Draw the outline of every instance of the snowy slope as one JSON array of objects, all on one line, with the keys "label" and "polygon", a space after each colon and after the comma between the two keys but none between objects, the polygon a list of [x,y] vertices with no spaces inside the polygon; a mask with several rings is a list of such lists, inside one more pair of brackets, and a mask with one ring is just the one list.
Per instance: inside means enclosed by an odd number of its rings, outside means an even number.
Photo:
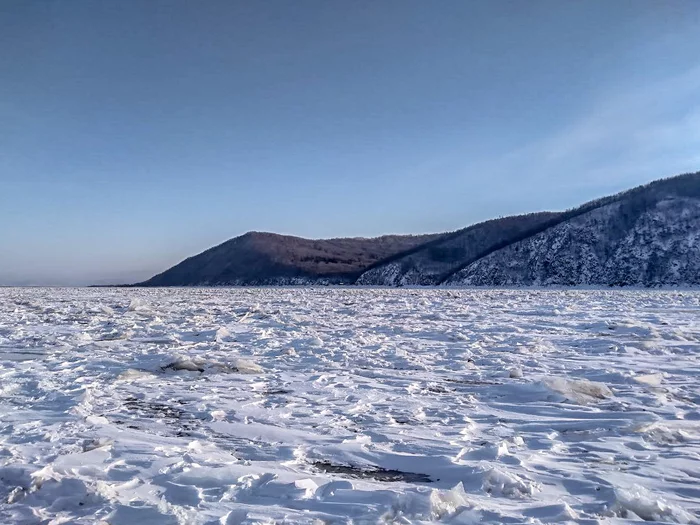
[{"label": "snowy slope", "polygon": [[475,259],[482,253],[498,246],[507,244],[527,232],[541,227],[546,224],[557,220],[560,214],[543,212],[497,219],[480,223],[437,239],[411,251],[378,263],[363,273],[355,284],[364,285],[385,286],[436,285],[447,275],[451,274],[463,261]]},{"label": "snowy slope", "polygon": [[603,285],[626,286],[689,285],[700,284],[700,199],[669,197],[653,203],[644,210],[631,209],[625,202],[613,203],[558,225],[532,237],[497,251],[469,265],[449,278],[445,283],[451,285]]},{"label": "snowy slope", "polygon": [[698,523],[700,464],[700,292],[575,291],[296,289],[0,289],[0,524],[220,524],[529,523],[627,523],[641,519],[666,523]]}]

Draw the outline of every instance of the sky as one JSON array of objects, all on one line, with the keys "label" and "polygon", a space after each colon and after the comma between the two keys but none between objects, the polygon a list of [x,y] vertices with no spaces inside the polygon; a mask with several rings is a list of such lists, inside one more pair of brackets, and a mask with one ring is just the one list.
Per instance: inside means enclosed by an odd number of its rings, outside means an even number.
[{"label": "sky", "polygon": [[488,1],[340,0],[202,1],[162,0],[3,0],[0,4],[0,284],[72,285],[139,281],[161,271],[187,257],[247,231],[269,231],[315,238],[450,231],[497,216],[544,210],[560,210],[658,178],[700,170],[700,2],[696,0],[512,0]]}]

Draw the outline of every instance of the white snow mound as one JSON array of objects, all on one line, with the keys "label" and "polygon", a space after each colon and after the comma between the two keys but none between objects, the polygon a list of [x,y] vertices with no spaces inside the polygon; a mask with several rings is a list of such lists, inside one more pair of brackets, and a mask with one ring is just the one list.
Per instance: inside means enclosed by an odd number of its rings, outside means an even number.
[{"label": "white snow mound", "polygon": [[482,486],[483,490],[492,495],[503,496],[510,498],[524,498],[532,495],[540,490],[537,484],[514,473],[504,470],[500,468],[494,467],[485,472]]},{"label": "white snow mound", "polygon": [[604,383],[590,381],[586,379],[572,379],[557,377],[543,379],[543,383],[547,388],[563,395],[570,400],[579,404],[586,404],[613,397],[613,392]]}]

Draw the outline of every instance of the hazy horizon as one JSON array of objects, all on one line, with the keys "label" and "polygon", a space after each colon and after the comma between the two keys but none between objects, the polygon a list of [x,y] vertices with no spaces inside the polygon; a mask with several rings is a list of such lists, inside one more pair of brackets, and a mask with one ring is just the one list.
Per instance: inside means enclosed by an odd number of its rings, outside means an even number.
[{"label": "hazy horizon", "polygon": [[11,0],[0,5],[0,190],[0,285],[104,284],[140,281],[218,243],[252,230],[319,238],[432,233],[455,230],[497,216],[561,210],[653,180],[700,169],[700,4],[692,1],[488,2],[445,1],[439,8],[418,1],[265,3],[160,1],[50,2]]}]

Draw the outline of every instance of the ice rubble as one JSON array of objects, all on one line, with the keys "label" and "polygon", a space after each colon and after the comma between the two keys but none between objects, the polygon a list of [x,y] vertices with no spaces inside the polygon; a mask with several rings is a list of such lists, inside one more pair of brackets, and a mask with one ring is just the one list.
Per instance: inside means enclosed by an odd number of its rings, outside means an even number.
[{"label": "ice rubble", "polygon": [[645,439],[658,443],[671,444],[690,442],[700,439],[700,426],[684,421],[679,422],[671,422],[663,423],[659,422],[643,423],[634,427],[634,431],[638,432],[644,435]]},{"label": "ice rubble", "polygon": [[636,485],[627,488],[615,488],[615,495],[616,499],[610,510],[611,515],[629,519],[639,518],[646,521],[687,524],[692,523],[700,523],[698,519],[694,518],[691,514],[679,507],[669,503],[662,497],[656,495],[642,486]]},{"label": "ice rubble", "polygon": [[[58,523],[128,525],[140,522],[179,525],[353,523],[546,523],[635,519],[692,522],[699,511],[700,397],[697,392],[700,296],[697,292],[465,290],[203,289],[192,290],[156,289],[0,289],[0,523]],[[609,318],[625,319],[609,330]]]}]

